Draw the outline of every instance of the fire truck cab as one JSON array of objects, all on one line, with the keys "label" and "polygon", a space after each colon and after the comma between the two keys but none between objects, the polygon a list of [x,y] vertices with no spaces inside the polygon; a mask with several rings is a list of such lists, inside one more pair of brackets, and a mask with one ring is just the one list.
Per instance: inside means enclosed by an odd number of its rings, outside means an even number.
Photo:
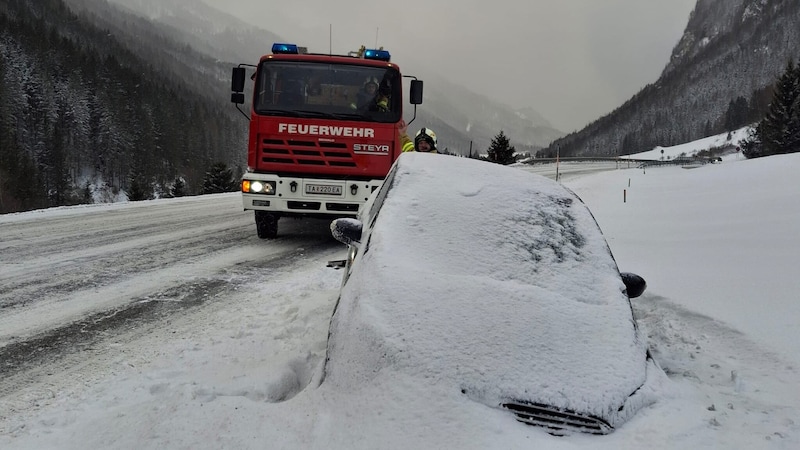
[{"label": "fire truck cab", "polygon": [[[381,182],[402,150],[396,125],[403,119],[403,79],[399,67],[391,62],[389,51],[362,48],[347,55],[312,54],[294,44],[273,44],[272,54],[263,56],[257,66],[242,64],[233,68],[231,101],[238,106],[245,103],[245,83],[248,66],[254,68],[250,115],[239,109],[249,120],[247,169],[242,178],[241,187],[244,210],[254,210],[257,234],[261,238],[277,238],[279,219],[283,217],[312,217],[323,218],[352,217]],[[422,81],[412,77],[408,101],[415,106],[422,103]]]}]

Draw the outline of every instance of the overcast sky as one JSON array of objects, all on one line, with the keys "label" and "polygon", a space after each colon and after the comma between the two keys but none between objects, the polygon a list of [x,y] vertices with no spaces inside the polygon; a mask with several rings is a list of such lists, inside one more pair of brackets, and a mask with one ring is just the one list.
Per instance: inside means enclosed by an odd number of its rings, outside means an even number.
[{"label": "overcast sky", "polygon": [[656,81],[669,59],[672,49],[682,34],[697,0],[461,0],[457,1],[405,0],[395,2],[352,0],[293,0],[284,2],[257,0],[203,0],[209,4],[277,34],[291,42],[306,46],[313,52],[346,53],[363,45],[385,47],[404,73],[423,77],[432,70],[474,91],[515,107],[532,107],[563,132],[572,132],[618,107],[647,84]]}]

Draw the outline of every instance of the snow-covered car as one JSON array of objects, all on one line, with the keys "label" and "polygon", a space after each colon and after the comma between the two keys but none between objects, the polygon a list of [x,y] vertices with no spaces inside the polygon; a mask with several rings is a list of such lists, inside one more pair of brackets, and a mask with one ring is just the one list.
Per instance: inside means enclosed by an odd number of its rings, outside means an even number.
[{"label": "snow-covered car", "polygon": [[330,325],[323,382],[345,389],[357,389],[392,378],[392,382],[436,385],[486,407],[502,411],[521,422],[543,427],[552,434],[609,433],[656,399],[655,384],[664,374],[649,355],[646,339],[634,320],[629,298],[643,294],[645,280],[631,273],[621,274],[604,237],[591,212],[575,194],[555,181],[519,169],[471,159],[424,153],[402,154],[380,188],[373,193],[356,218],[336,219],[331,225],[332,235],[350,246],[340,294]]}]

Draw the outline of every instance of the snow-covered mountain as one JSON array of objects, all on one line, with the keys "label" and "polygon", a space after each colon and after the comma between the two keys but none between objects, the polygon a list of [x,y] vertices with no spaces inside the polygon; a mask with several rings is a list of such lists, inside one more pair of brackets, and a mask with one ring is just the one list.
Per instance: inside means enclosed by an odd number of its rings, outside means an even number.
[{"label": "snow-covered mountain", "polygon": [[[107,0],[112,4],[124,11],[147,18],[177,42],[191,47],[220,61],[236,62],[257,60],[264,52],[265,42],[269,43],[282,40],[279,36],[269,31],[249,25],[226,13],[211,7],[201,1],[169,0]],[[65,0],[68,4],[90,11],[97,7],[98,2],[106,3],[106,0]]]},{"label": "snow-covered mountain", "polygon": [[554,155],[557,147],[564,156],[632,154],[648,150],[658,145],[672,145],[727,131],[725,125],[737,102],[743,100],[750,112],[763,113],[770,100],[771,87],[791,59],[796,61],[800,54],[800,2],[780,0],[698,0],[682,37],[674,49],[671,59],[656,82],[647,86],[617,109],[593,122],[583,129],[556,141],[542,153]]}]

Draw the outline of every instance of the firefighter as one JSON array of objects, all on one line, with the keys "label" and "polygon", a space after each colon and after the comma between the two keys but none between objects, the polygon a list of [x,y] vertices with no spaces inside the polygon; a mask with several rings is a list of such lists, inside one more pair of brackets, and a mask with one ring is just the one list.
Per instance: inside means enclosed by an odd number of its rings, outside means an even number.
[{"label": "firefighter", "polygon": [[435,132],[429,128],[422,128],[417,132],[413,141],[411,139],[407,133],[407,126],[404,120],[402,120],[398,125],[398,130],[400,137],[403,152],[417,151],[418,152],[427,152],[438,153],[437,146],[437,138]]},{"label": "firefighter", "polygon": [[377,78],[371,77],[366,81],[361,90],[357,95],[357,102],[359,107],[366,107],[375,97],[378,91],[379,84],[378,83]]},{"label": "firefighter", "polygon": [[389,97],[390,91],[388,88],[380,89],[378,81],[376,77],[369,77],[357,95],[356,103],[350,105],[352,109],[362,109],[370,111],[385,112],[389,112]]},{"label": "firefighter", "polygon": [[374,99],[374,104],[375,110],[383,112],[389,112],[389,103],[391,95],[391,88],[388,80],[384,79],[379,86],[378,91]]}]

